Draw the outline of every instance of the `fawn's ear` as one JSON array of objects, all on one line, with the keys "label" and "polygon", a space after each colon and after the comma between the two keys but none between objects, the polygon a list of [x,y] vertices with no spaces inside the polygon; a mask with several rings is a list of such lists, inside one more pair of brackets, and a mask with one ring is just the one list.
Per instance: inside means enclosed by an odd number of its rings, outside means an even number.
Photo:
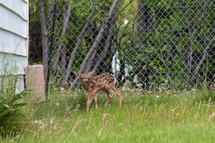
[{"label": "fawn's ear", "polygon": [[78,77],[81,75],[77,72],[74,72],[74,74]]},{"label": "fawn's ear", "polygon": [[89,76],[93,75],[94,71],[94,70],[88,73]]}]

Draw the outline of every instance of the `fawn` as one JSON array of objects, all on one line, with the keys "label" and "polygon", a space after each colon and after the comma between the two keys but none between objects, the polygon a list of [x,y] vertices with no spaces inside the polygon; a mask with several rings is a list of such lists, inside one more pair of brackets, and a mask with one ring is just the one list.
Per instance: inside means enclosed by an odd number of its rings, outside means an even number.
[{"label": "fawn", "polygon": [[111,99],[111,92],[115,93],[118,97],[119,103],[120,108],[121,106],[121,93],[114,87],[115,77],[111,74],[106,72],[96,76],[92,76],[92,74],[95,72],[93,71],[90,72],[86,74],[80,74],[76,72],[75,71],[75,75],[79,78],[80,82],[83,87],[88,93],[88,99],[86,105],[87,103],[87,112],[89,111],[89,107],[91,103],[93,97],[94,99],[96,108],[98,109],[97,102],[97,97],[96,93],[101,90],[107,95],[107,100],[104,106],[107,106]]}]

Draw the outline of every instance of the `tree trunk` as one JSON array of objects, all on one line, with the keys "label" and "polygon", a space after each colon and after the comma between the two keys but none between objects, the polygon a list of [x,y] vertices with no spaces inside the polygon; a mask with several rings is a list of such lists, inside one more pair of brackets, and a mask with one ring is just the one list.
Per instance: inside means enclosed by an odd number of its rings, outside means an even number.
[{"label": "tree trunk", "polygon": [[[107,23],[109,22],[116,7],[119,0],[115,0],[109,11],[108,17],[107,18],[104,23],[103,23],[97,36],[91,48],[83,61],[81,66],[79,70],[79,73],[83,73],[84,71],[86,72],[88,71],[85,71],[86,66],[87,68],[87,63],[89,62],[93,62],[91,61],[87,61],[90,59],[95,59],[90,57],[94,56],[93,55],[94,50],[95,51],[103,36],[105,32],[106,26],[107,28]],[[72,84],[72,87],[76,87],[75,86],[77,82],[77,76]]]},{"label": "tree trunk", "polygon": [[75,58],[75,56],[81,43],[81,39],[82,40],[87,29],[90,23],[90,21],[94,15],[95,11],[93,11],[88,17],[86,22],[81,32],[75,45],[74,51],[73,49],[71,56],[70,57],[70,58],[68,66],[66,70],[66,72],[64,72],[63,79],[64,77],[63,81],[63,85],[61,86],[65,86],[65,85],[69,78],[72,68],[73,63]]},{"label": "tree trunk", "polygon": [[49,56],[48,53],[48,41],[47,34],[48,36],[46,26],[45,15],[43,3],[43,0],[38,0],[39,9],[40,13],[40,22],[41,26],[42,40],[42,51],[43,55],[42,59],[44,68],[45,79],[47,79],[48,63]]},{"label": "tree trunk", "polygon": [[111,45],[112,41],[111,41],[113,36],[114,30],[115,21],[113,17],[110,22],[110,27],[108,32],[107,39],[106,38],[104,49],[98,57],[97,56],[96,62],[93,68],[93,69],[95,72],[98,68],[100,64],[104,59],[108,53],[109,48]]},{"label": "tree trunk", "polygon": [[[63,27],[62,30],[61,37],[63,37],[66,33],[67,27],[68,29],[70,15],[71,15],[72,6],[73,5],[69,4],[68,8],[64,15]],[[55,70],[58,66],[60,62],[60,56],[61,58],[62,52],[64,52],[66,51],[62,49],[62,45],[64,44],[60,43],[57,50],[55,60],[54,68]],[[62,60],[61,61],[64,61],[66,57],[62,57]],[[70,0],[70,3],[73,3],[73,0]]]},{"label": "tree trunk", "polygon": [[193,82],[197,76],[197,75],[202,64],[206,57],[207,53],[208,50],[215,40],[215,36],[214,36],[206,47],[203,52],[203,55],[199,63],[196,68],[194,73],[190,80],[190,82]]},{"label": "tree trunk", "polygon": [[142,32],[140,33],[147,32],[155,32],[155,29],[153,23],[153,15],[152,11],[150,7],[146,7],[143,3],[142,0],[138,0],[138,23],[137,28],[138,32]]},{"label": "tree trunk", "polygon": [[[200,61],[195,69],[194,74],[193,73],[191,77],[190,75],[189,83],[192,83],[195,79],[196,78],[201,66],[205,59],[207,55],[208,51],[208,50],[215,40],[215,38],[214,36],[206,47],[203,52],[203,55]],[[196,27],[194,26],[199,27],[204,26],[202,21],[206,16],[209,10],[210,11],[211,11],[212,5],[207,6],[207,2],[204,2],[203,11],[201,16],[202,20],[200,20],[192,27]],[[195,32],[199,31],[198,30],[197,28]]]},{"label": "tree trunk", "polygon": [[[138,0],[138,15],[137,13],[138,18],[138,22],[137,29],[138,33],[153,32],[157,31],[156,30],[153,23],[153,16],[152,9],[150,7],[146,7],[144,4],[143,0]],[[153,68],[149,66],[149,62],[148,60],[146,61],[143,59],[147,59],[143,57],[145,57],[149,56],[145,54],[144,51],[138,51],[142,53],[143,60],[140,60],[139,61],[138,69],[139,69],[138,75],[139,79],[138,80],[142,85],[143,90],[146,89],[148,90],[149,88],[149,76],[153,73],[149,72],[152,71]],[[149,42],[148,41],[143,39],[142,37],[138,37],[136,44],[137,43],[144,46],[145,48],[144,44]],[[148,70],[146,70],[142,68],[146,63],[147,69]],[[150,48],[152,47],[147,47]]]},{"label": "tree trunk", "polygon": [[59,67],[60,67],[61,77],[61,81],[63,81],[64,77],[64,73],[66,72],[67,60],[66,56],[67,58],[67,52],[68,52],[66,48],[62,48],[61,51],[62,52],[61,55],[61,61]]},{"label": "tree trunk", "polygon": [[102,25],[102,26],[92,46],[85,58],[79,70],[79,73],[82,73],[84,70],[88,60],[92,56],[93,52],[97,47],[97,46],[101,40],[105,32],[106,26],[107,28],[107,23],[109,22],[112,15],[114,11],[119,0],[115,0],[109,12],[109,15],[105,21]]}]

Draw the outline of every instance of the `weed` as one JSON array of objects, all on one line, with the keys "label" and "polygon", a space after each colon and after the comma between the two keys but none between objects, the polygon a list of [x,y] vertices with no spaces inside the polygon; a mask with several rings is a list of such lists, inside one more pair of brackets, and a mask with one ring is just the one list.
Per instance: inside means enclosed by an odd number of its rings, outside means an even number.
[{"label": "weed", "polygon": [[118,108],[118,102],[117,97],[113,96],[111,101],[108,107],[104,107],[106,96],[101,93],[98,96],[98,111],[94,106],[90,106],[90,112],[85,112],[87,96],[86,93],[77,89],[78,90],[64,92],[64,90],[60,91],[52,91],[53,93],[47,102],[43,103],[28,105],[28,117],[23,122],[22,132],[18,133],[16,136],[5,139],[0,139],[0,141],[5,142],[9,141],[16,142],[97,142],[165,142],[169,143],[176,142],[211,142],[214,140],[215,116],[214,100],[213,99],[214,92],[192,91],[175,94],[168,96],[164,94],[139,94],[134,93],[123,97],[122,103],[122,108]]}]

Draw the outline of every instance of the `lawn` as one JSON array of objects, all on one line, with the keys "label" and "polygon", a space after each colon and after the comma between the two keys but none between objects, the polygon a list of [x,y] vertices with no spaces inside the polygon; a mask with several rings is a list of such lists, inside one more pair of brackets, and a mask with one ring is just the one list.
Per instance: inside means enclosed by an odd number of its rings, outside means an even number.
[{"label": "lawn", "polygon": [[46,103],[32,104],[28,104],[23,111],[26,116],[21,117],[14,125],[13,129],[7,131],[1,128],[1,133],[4,137],[0,137],[0,142],[5,142],[40,143],[59,143],[82,142],[86,143],[105,142],[129,143],[131,142],[167,143],[179,143],[183,142],[194,143],[215,142],[215,107],[214,103],[215,99],[215,95],[214,91],[188,91],[175,94],[149,94],[137,92],[133,92],[129,94],[123,92],[122,107],[119,109],[117,97],[113,95],[109,107],[103,107],[107,97],[101,93],[98,96],[98,102],[99,110],[96,109],[93,103],[91,104],[89,112],[86,112],[85,103],[87,99],[86,93],[80,90],[74,91],[76,92],[64,91],[53,92]]}]

